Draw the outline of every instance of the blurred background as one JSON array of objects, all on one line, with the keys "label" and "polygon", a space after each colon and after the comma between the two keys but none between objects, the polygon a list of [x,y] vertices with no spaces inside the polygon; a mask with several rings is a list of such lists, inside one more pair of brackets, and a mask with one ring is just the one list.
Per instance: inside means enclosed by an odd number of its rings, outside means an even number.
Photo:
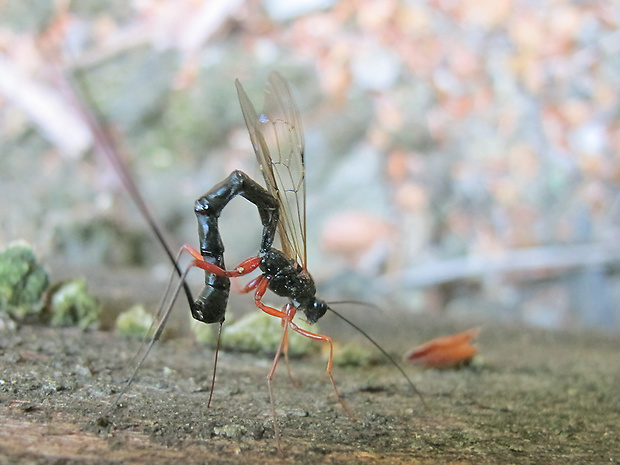
[{"label": "blurred background", "polygon": [[[170,266],[108,160],[99,154],[87,125],[68,95],[63,74],[73,75],[88,92],[90,109],[104,116],[143,195],[173,245],[197,244],[193,201],[235,169],[242,169],[262,183],[236,96],[234,78],[239,78],[258,110],[262,104],[264,83],[270,71],[277,70],[289,81],[301,112],[306,138],[307,214],[309,267],[326,299],[353,298],[378,303],[382,308],[520,322],[557,329],[586,327],[620,330],[620,106],[620,8],[607,1],[449,0],[302,0],[236,0],[32,1],[4,0],[0,10],[0,246],[20,238],[28,240],[52,271],[52,280],[86,274],[95,290],[102,276],[123,276],[118,270],[141,269],[149,282],[160,282]],[[239,198],[227,208],[221,220],[228,268],[257,252],[261,227],[256,209]]]}]

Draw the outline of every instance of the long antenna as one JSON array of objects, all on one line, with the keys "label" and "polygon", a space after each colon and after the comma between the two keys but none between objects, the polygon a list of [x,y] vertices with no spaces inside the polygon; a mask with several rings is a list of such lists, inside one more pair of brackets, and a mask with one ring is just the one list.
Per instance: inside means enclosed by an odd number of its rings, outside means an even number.
[{"label": "long antenna", "polygon": [[[84,120],[93,135],[95,150],[99,152],[109,160],[120,179],[123,186],[156,237],[157,241],[161,245],[180,280],[168,306],[163,306],[167,293],[165,292],[156,315],[161,318],[150,341],[127,383],[117,397],[114,406],[116,406],[131,384],[154,344],[160,337],[175,301],[182,287],[186,295],[190,308],[194,310],[194,299],[185,278],[190,268],[182,271],[178,262],[179,255],[175,256],[162,231],[143,198],[126,165],[121,158],[120,150],[113,137],[109,132],[104,118],[92,101],[85,82],[76,79],[68,73],[60,73],[60,84],[66,96]],[[207,407],[211,404],[214,389],[219,349],[222,332],[222,323],[220,323],[218,331],[211,387]],[[170,280],[167,287],[171,286]]]},{"label": "long antenna", "polygon": [[[428,410],[428,407],[421,392],[410,379],[403,369],[385,349],[379,344],[365,331],[359,326],[346,317],[329,306],[328,309],[335,315],[351,326],[361,334],[380,351],[393,366],[398,370],[421,401],[424,407]],[[359,304],[371,307],[377,307],[373,304],[359,301],[345,300],[341,301],[328,302],[328,305],[345,304],[353,304],[351,303]]]},{"label": "long antenna", "polygon": [[[154,218],[138,189],[126,165],[121,159],[120,150],[113,137],[109,132],[104,118],[90,98],[90,94],[87,90],[87,85],[83,80],[79,80],[69,73],[62,73],[61,84],[65,94],[70,100],[89,128],[93,136],[95,150],[99,152],[109,160],[120,179],[123,186],[136,206],[141,215],[149,225],[157,240],[164,250],[169,260],[173,265],[179,278],[183,273],[176,260],[171,248],[167,242],[162,230]],[[183,287],[191,308],[195,302],[188,284],[184,281]]]}]

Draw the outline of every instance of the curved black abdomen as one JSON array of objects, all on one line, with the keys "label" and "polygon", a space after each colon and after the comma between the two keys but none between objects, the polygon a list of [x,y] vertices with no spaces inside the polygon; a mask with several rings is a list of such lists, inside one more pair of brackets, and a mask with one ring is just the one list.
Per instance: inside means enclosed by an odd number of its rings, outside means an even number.
[{"label": "curved black abdomen", "polygon": [[[278,202],[272,195],[242,172],[237,170],[232,172],[225,180],[217,184],[195,202],[194,210],[198,221],[198,231],[200,242],[200,252],[204,260],[225,270],[224,255],[224,246],[219,231],[218,222],[221,212],[234,197],[241,195],[257,206],[263,226],[263,235],[261,243],[261,250],[269,249],[273,242],[278,221]],[[224,321],[230,288],[230,281],[228,277],[207,273],[205,277],[205,287],[191,308],[193,318],[206,323],[220,323]]]}]

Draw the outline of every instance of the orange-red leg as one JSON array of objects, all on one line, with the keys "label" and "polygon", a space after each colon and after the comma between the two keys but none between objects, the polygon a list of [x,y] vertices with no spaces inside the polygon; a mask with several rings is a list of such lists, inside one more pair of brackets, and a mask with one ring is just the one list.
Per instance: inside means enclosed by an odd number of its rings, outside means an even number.
[{"label": "orange-red leg", "polygon": [[200,268],[209,273],[215,274],[219,276],[228,276],[228,272],[216,265],[205,261],[200,252],[189,244],[185,244],[181,247],[177,257],[177,261],[183,252],[187,252],[193,257],[193,261],[190,263],[189,267],[196,267]]},{"label": "orange-red leg", "polygon": [[[293,378],[291,370],[289,355],[289,346],[288,329],[289,325],[287,322],[288,318],[287,320],[282,320],[281,322],[283,329],[283,334],[282,338],[283,346],[283,352],[288,376],[293,386],[299,386],[299,383]],[[288,304],[283,308],[283,312],[290,316],[290,320],[294,319],[297,309],[292,304]],[[291,314],[289,313],[294,312]]]},{"label": "orange-red leg", "polygon": [[272,382],[280,355],[284,350],[288,351],[288,331],[289,327],[297,333],[309,338],[329,343],[330,349],[330,353],[326,370],[338,399],[347,415],[352,419],[357,419],[348,408],[339,393],[332,373],[333,363],[333,343],[330,337],[310,332],[300,328],[292,321],[296,313],[297,309],[291,304],[287,304],[281,311],[263,304],[262,299],[269,285],[269,278],[263,275],[252,282],[253,287],[256,289],[255,296],[255,303],[259,309],[270,315],[281,319],[283,326],[283,335],[271,368],[267,377],[270,397],[272,405],[272,411],[274,418],[274,429],[276,437],[276,441],[279,445],[279,431],[275,414],[275,400],[272,387]]},{"label": "orange-red leg", "polygon": [[193,258],[198,260],[202,260],[203,258],[199,251],[192,246],[188,244],[185,244],[181,246],[178,256],[179,254],[179,256],[184,252],[188,252]]},{"label": "orange-red leg", "polygon": [[257,288],[260,283],[263,277],[262,275],[255,278],[253,279],[244,286],[240,291],[240,293],[247,293]]},{"label": "orange-red leg", "polygon": [[199,259],[194,259],[190,266],[198,267],[208,272],[221,276],[226,276],[230,278],[240,277],[250,273],[260,266],[261,259],[257,257],[252,257],[244,261],[232,270],[228,271],[222,269],[216,265],[206,262],[202,257]]},{"label": "orange-red leg", "polygon": [[251,257],[243,261],[232,270],[227,272],[227,276],[232,278],[239,277],[249,274],[260,266],[262,259],[255,256],[256,257]]},{"label": "orange-red leg", "polygon": [[292,330],[304,336],[309,338],[329,343],[330,351],[326,371],[326,372],[329,377],[337,397],[343,408],[347,414],[351,419],[356,420],[356,418],[348,408],[343,399],[340,395],[338,390],[332,373],[334,348],[332,340],[327,336],[314,333],[308,331],[298,327],[292,320],[289,324]]},{"label": "orange-red leg", "polygon": [[229,271],[221,269],[219,266],[206,262],[198,250],[188,244],[184,244],[181,248],[178,255],[179,257],[183,252],[187,252],[195,259],[190,266],[198,267],[208,272],[221,276],[226,276],[230,278],[240,277],[250,273],[260,266],[261,260],[259,257],[251,257],[243,261],[233,269]]}]

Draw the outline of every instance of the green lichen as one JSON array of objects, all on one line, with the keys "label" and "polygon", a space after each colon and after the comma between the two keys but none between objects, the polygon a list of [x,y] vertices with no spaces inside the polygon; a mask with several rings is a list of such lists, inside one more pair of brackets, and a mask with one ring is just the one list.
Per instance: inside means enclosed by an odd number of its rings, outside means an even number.
[{"label": "green lichen", "polygon": [[[260,311],[256,311],[248,314],[231,323],[225,323],[223,327],[221,345],[222,349],[258,353],[274,353],[277,349],[282,337],[282,331],[281,320]],[[289,330],[289,356],[302,356],[317,351],[320,347],[320,343]],[[198,324],[192,329],[198,341],[212,346],[215,342],[215,332],[211,325]],[[295,323],[301,328],[315,333],[319,331],[317,325],[311,325],[300,319],[295,319]]]},{"label": "green lichen", "polygon": [[38,322],[43,318],[43,306],[40,300],[49,283],[49,278],[44,268],[37,262],[36,257],[29,244],[24,241],[17,241],[10,244],[0,252],[0,312],[6,313],[12,318],[19,321]]},{"label": "green lichen", "polygon": [[[217,337],[216,333],[216,329],[217,325],[211,324],[205,324],[196,320],[192,320],[190,327],[193,334],[198,342],[204,345],[209,346],[215,346]],[[225,326],[229,323],[229,318],[227,317]]]},{"label": "green lichen", "polygon": [[115,325],[116,331],[118,333],[129,337],[138,338],[144,337],[147,333],[152,324],[154,319],[152,315],[146,311],[143,305],[135,305],[123,312],[117,317]]},{"label": "green lichen", "polygon": [[342,367],[348,366],[355,367],[363,367],[371,365],[378,362],[376,353],[373,351],[354,342],[349,343],[335,348],[334,352],[333,361],[334,365]]},{"label": "green lichen", "polygon": [[85,280],[81,279],[77,279],[63,284],[55,291],[51,299],[51,324],[55,326],[77,326],[82,329],[95,328],[98,324],[99,316],[101,312],[101,307],[97,299],[88,292]]}]

